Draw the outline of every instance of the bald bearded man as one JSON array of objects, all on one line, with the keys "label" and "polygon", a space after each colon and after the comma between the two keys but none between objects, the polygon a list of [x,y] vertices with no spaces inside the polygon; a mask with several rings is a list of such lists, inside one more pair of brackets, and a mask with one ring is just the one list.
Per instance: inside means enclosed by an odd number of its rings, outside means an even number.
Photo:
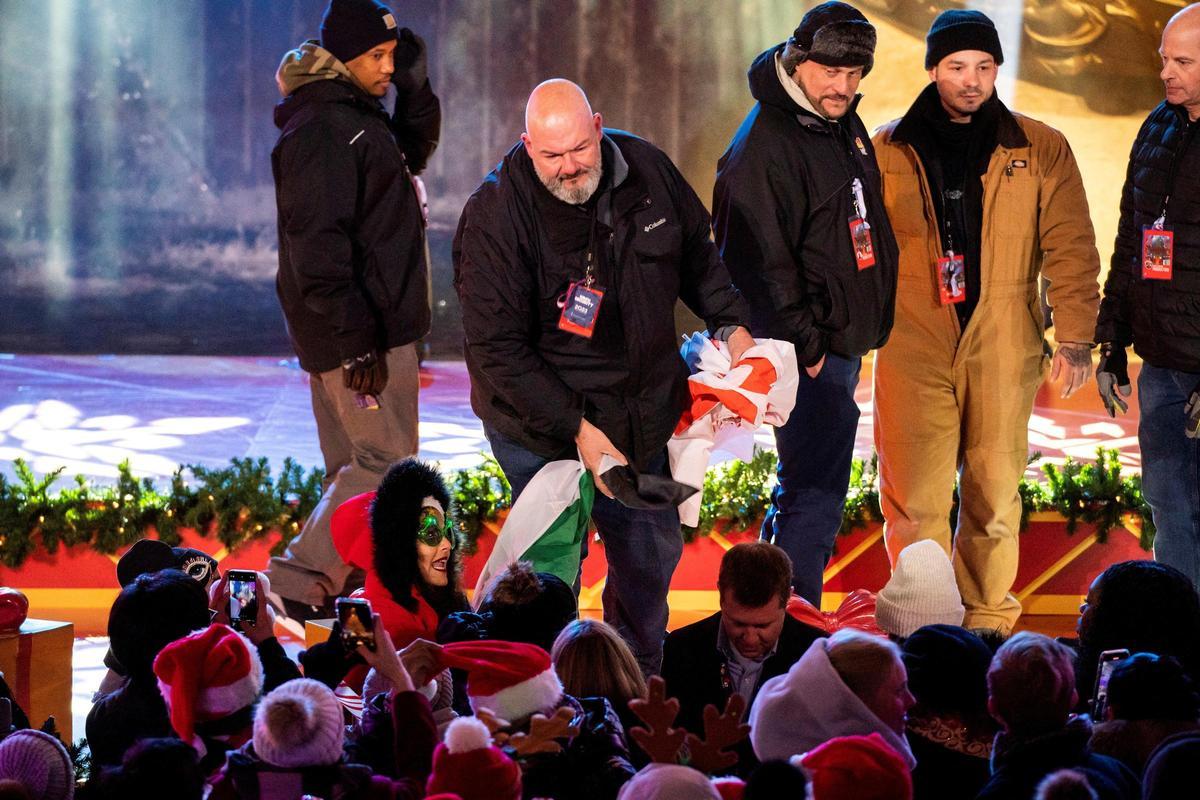
[{"label": "bald bearded man", "polygon": [[709,213],[668,157],[651,143],[625,132],[606,129],[578,85],[558,79],[541,83],[528,98],[525,133],[467,201],[454,242],[455,284],[462,307],[472,404],[516,497],[548,461],[580,458],[598,480],[593,519],[604,543],[609,572],[603,595],[604,615],[628,640],[644,672],[657,673],[668,614],[666,593],[683,548],[677,511],[634,509],[615,501],[597,473],[603,454],[644,474],[667,475],[666,444],[688,400],[687,368],[678,351],[673,309],[679,298],[705,322],[711,335],[726,340],[734,359],[753,342],[744,326],[748,312],[709,236]]}]

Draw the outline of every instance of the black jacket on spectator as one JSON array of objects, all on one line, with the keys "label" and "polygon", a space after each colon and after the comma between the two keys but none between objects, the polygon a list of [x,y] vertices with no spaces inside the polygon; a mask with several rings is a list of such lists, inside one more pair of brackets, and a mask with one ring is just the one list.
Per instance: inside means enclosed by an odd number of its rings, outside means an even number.
[{"label": "black jacket on spectator", "polygon": [[[793,341],[801,365],[814,366],[828,351],[850,359],[884,345],[893,325],[898,259],[898,250],[883,201],[880,177],[870,136],[857,113],[857,97],[844,117],[834,123],[798,105],[780,83],[775,60],[783,44],[758,55],[748,73],[751,94],[757,101],[719,161],[713,199],[714,232],[723,258],[736,284],[751,305],[752,334]],[[858,270],[848,221],[856,215],[850,185],[855,177],[862,181],[876,265]]]},{"label": "black jacket on spectator", "polygon": [[[621,786],[636,772],[630,761],[621,724],[608,700],[600,697],[580,698],[564,695],[557,707],[571,707],[575,713],[573,724],[580,726],[580,734],[568,742],[561,740],[564,749],[559,753],[531,755],[521,763],[523,799],[554,798],[558,800],[614,800]],[[522,725],[508,730],[528,732],[528,721]]]},{"label": "black jacket on spectator", "polygon": [[[138,740],[146,738],[177,738],[169,719],[167,708],[155,679],[134,677],[112,692],[98,699],[93,705],[86,719],[86,735],[94,763],[103,766],[119,766],[126,751]],[[277,639],[269,638],[256,647],[263,667],[263,695],[291,679],[302,677],[298,668],[288,657]],[[208,752],[202,765],[207,768],[217,767],[223,761],[224,745],[205,736],[202,726],[196,732],[205,740]]]},{"label": "black jacket on spectator", "polygon": [[338,78],[305,83],[285,97],[275,109],[275,124],[282,130],[272,155],[278,213],[279,263],[276,286],[296,354],[303,369],[312,373],[335,369],[345,359],[414,342],[429,330],[430,317],[423,214],[410,175],[421,170],[436,143],[440,126],[440,106],[428,83],[397,104],[393,117],[388,116],[378,102],[347,80]]},{"label": "black jacket on spectator", "polygon": [[1069,768],[1076,769],[1085,774],[1092,788],[1101,800],[1140,800],[1141,789],[1138,779],[1125,765],[1113,758],[1092,753],[1087,749],[1092,727],[1086,716],[1073,719],[1065,728],[1045,735],[1018,740],[1002,732],[997,735],[992,757],[992,777],[977,796],[977,800],[1030,800],[1041,780],[1054,771]]},{"label": "black jacket on spectator", "polygon": [[1163,741],[1150,756],[1143,778],[1143,800],[1193,800],[1197,791],[1197,766],[1200,762],[1200,733],[1191,732],[1178,734]]},{"label": "black jacket on spectator", "polygon": [[[666,683],[666,695],[680,700],[680,711],[674,724],[704,738],[703,712],[706,705],[713,705],[722,711],[733,689],[724,685],[722,674],[725,658],[717,646],[721,617],[719,613],[671,632],[665,640],[661,674]],[[785,619],[775,653],[764,661],[758,685],[773,677],[786,673],[808,648],[811,643],[826,634],[798,621],[786,614]],[[748,775],[757,764],[750,742],[746,739],[735,748],[739,758],[737,774]]]},{"label": "black jacket on spectator", "polygon": [[[1200,187],[1195,176],[1200,175],[1200,146],[1196,134],[1197,123],[1189,123],[1185,108],[1164,103],[1155,108],[1143,124],[1132,147],[1120,205],[1120,217],[1114,251],[1098,318],[1095,341],[1130,345],[1148,363],[1155,367],[1200,373],[1200,280]],[[1159,217],[1169,191],[1165,225],[1174,232],[1173,278],[1168,281],[1142,278],[1142,231]]]},{"label": "black jacket on spectator", "polygon": [[[669,158],[652,144],[626,132],[606,130],[602,139],[604,177],[592,200],[578,207],[558,200],[542,185],[522,144],[514,146],[467,202],[454,242],[455,284],[461,303],[473,409],[483,422],[543,457],[575,456],[574,439],[583,416],[596,426],[640,469],[661,453],[689,398],[686,366],[680,356],[674,321],[674,305],[679,298],[715,332],[721,327],[748,323],[746,307],[732,284],[710,236],[708,212]],[[591,339],[559,330],[560,300],[572,282],[583,279],[589,250],[593,251],[596,282],[605,292]]]},{"label": "black jacket on spectator", "polygon": [[991,742],[979,741],[962,725],[942,725],[938,718],[915,719],[910,712],[907,729],[907,740],[917,763],[912,772],[914,800],[939,800],[956,797],[971,798],[982,789],[990,779],[989,755]]}]

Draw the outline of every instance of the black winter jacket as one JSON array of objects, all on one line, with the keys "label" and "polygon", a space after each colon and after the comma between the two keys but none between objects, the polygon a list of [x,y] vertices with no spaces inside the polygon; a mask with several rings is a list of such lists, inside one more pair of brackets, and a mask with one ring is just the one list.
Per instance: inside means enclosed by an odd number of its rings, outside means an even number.
[{"label": "black winter jacket", "polygon": [[[748,71],[751,94],[757,101],[719,161],[713,200],[714,233],[723,258],[736,284],[751,305],[753,335],[790,340],[796,345],[798,360],[807,367],[816,364],[828,351],[843,357],[858,357],[885,344],[893,323],[898,251],[883,202],[879,173],[870,137],[856,112],[858,97],[842,120],[833,123],[797,105],[780,82],[774,61],[783,44],[759,55]],[[857,176],[863,183],[876,264],[859,271],[848,225],[855,212],[850,185]]]},{"label": "black winter jacket", "polygon": [[625,132],[607,130],[602,140],[606,177],[597,192],[596,282],[605,292],[591,340],[559,329],[559,299],[571,283],[584,277],[588,246],[549,221],[584,212],[552,197],[537,178],[523,145],[514,146],[467,202],[454,242],[455,285],[462,305],[466,360],[471,378],[471,406],[483,422],[547,459],[575,454],[574,439],[583,416],[593,423],[640,469],[661,452],[688,401],[687,369],[679,353],[674,321],[675,300],[682,299],[715,333],[720,327],[747,323],[746,306],[732,285],[709,234],[709,216],[697,196],[665,154],[650,143]]},{"label": "black winter jacket", "polygon": [[313,373],[335,369],[345,359],[410,343],[427,333],[430,323],[423,215],[409,172],[421,168],[437,141],[440,124],[439,104],[428,83],[396,105],[396,116],[390,119],[377,101],[341,77],[303,83],[280,102],[275,111],[275,123],[282,131],[272,154],[278,214],[279,264],[276,285],[292,343],[302,368]]},{"label": "black winter jacket", "polygon": [[1023,739],[1015,739],[1003,733],[997,735],[992,757],[992,777],[977,796],[977,800],[1028,800],[1033,797],[1038,783],[1050,773],[1063,769],[1075,769],[1083,772],[1100,800],[1139,800],[1140,785],[1136,776],[1124,765],[1115,759],[1092,753],[1087,748],[1092,729],[1086,717],[1073,719],[1064,729],[1045,735]]},{"label": "black winter jacket", "polygon": [[[1120,217],[1114,252],[1099,313],[1095,341],[1133,346],[1136,353],[1155,367],[1200,373],[1200,243],[1200,142],[1196,134],[1198,123],[1189,123],[1186,109],[1163,102],[1147,117],[1133,143],[1120,206]],[[1173,278],[1169,281],[1142,278],[1141,254],[1142,230],[1160,216],[1168,191],[1170,195],[1165,224],[1174,231]],[[1168,187],[1174,172],[1173,189]]]}]

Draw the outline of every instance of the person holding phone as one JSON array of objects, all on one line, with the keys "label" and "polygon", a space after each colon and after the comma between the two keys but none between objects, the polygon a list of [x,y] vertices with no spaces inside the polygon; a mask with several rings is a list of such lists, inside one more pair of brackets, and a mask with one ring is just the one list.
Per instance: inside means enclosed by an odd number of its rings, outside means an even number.
[{"label": "person holding phone", "polygon": [[263,692],[268,691],[294,678],[302,676],[296,663],[289,658],[274,633],[275,613],[270,604],[262,601],[270,590],[270,583],[264,574],[252,571],[229,570],[210,588],[209,601],[213,622],[227,625],[242,634],[255,646],[263,667]]}]

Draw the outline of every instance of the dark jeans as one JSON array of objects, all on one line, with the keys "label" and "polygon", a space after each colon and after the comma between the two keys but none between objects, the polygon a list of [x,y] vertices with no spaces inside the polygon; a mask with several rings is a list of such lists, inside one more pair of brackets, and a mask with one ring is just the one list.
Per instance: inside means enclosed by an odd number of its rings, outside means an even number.
[{"label": "dark jeans", "polygon": [[[597,492],[591,515],[604,545],[608,571],[602,596],[605,621],[614,626],[630,646],[643,672],[648,675],[659,673],[668,616],[667,599],[671,578],[681,556],[683,543],[677,510],[663,511],[633,510]],[[493,452],[512,488],[514,500],[542,467],[551,460],[531,452],[514,440],[485,425],[484,430]],[[665,448],[646,471],[661,474],[668,472]],[[586,557],[588,540],[585,536],[582,556]]]},{"label": "dark jeans", "polygon": [[847,359],[828,353],[823,366],[815,380],[801,367],[795,407],[787,423],[775,430],[779,463],[777,473],[778,480],[762,528],[761,537],[781,547],[790,557],[793,567],[793,590],[819,608],[822,594],[824,568],[832,554],[835,538],[841,523],[860,411],[854,399],[861,363],[861,358]]},{"label": "dark jeans", "polygon": [[1186,438],[1184,407],[1190,394],[1200,381],[1200,374],[1165,369],[1143,364],[1138,380],[1140,415],[1138,434],[1142,460],[1143,494],[1151,508],[1156,531],[1154,550],[1155,559],[1180,570],[1200,588],[1200,440]]}]

